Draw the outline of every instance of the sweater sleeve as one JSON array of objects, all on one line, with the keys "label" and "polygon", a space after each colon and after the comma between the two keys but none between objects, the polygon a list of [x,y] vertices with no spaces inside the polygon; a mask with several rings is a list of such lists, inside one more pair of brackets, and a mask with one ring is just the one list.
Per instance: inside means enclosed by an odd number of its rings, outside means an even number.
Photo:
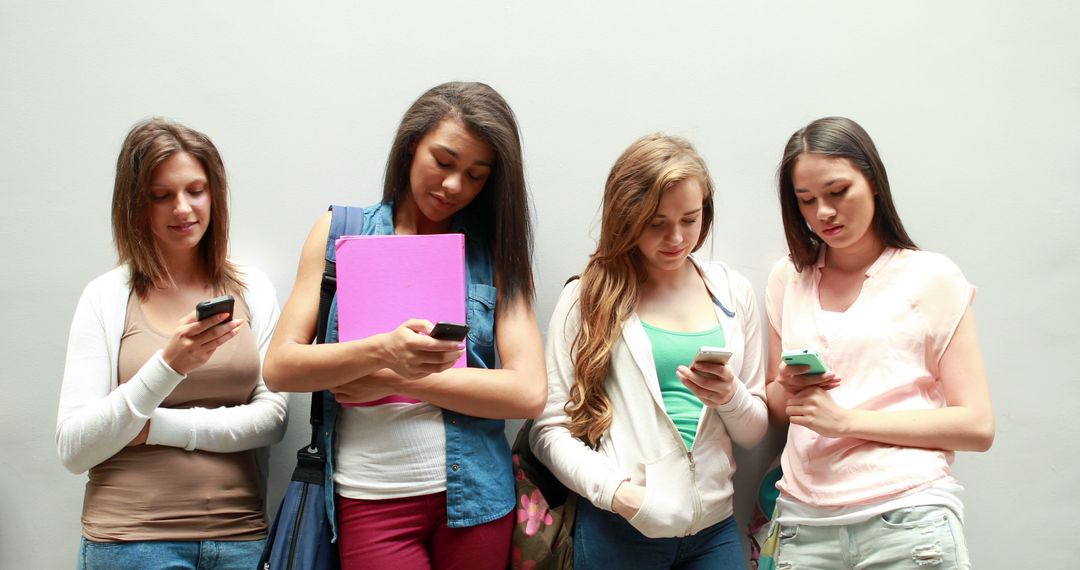
[{"label": "sweater sleeve", "polygon": [[580,317],[577,307],[579,282],[575,281],[564,289],[550,321],[547,339],[546,355],[548,382],[548,399],[544,411],[536,420],[530,436],[531,450],[552,472],[567,487],[587,499],[599,508],[610,511],[613,497],[618,486],[629,478],[629,474],[611,464],[604,455],[594,450],[568,431],[570,419],[564,408],[574,381],[574,371],[570,348],[578,331]]},{"label": "sweater sleeve", "polygon": [[746,278],[732,271],[730,288],[734,297],[734,304],[738,307],[737,316],[744,332],[743,339],[741,368],[735,372],[737,377],[736,392],[728,403],[716,408],[732,440],[742,447],[748,449],[757,444],[768,430],[768,412],[765,400],[766,355],[760,315],[752,287]]},{"label": "sweater sleeve", "polygon": [[113,390],[112,368],[106,320],[116,316],[106,314],[104,298],[113,293],[106,280],[98,279],[84,289],[77,306],[70,330],[60,395],[56,429],[56,444],[62,464],[73,473],[82,473],[111,457],[136,437],[156,408],[185,377],[171,369],[163,360],[161,350],[154,354],[129,381]]},{"label": "sweater sleeve", "polygon": [[[152,413],[147,445],[166,445],[186,449],[225,453],[242,451],[270,445],[281,440],[285,432],[287,417],[287,401],[285,395],[269,391],[260,375],[249,402],[241,405],[212,408],[158,408]],[[279,315],[275,289],[267,277],[256,269],[245,268],[247,291],[244,297],[251,312],[250,325],[254,333],[260,356],[260,363],[263,361]]]}]

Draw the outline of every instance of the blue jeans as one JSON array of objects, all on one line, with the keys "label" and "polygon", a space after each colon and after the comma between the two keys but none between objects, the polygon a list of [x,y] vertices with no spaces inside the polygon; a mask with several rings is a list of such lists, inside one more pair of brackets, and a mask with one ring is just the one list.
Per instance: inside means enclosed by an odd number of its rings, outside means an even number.
[{"label": "blue jeans", "polygon": [[158,570],[251,570],[256,567],[266,539],[250,541],[143,541],[121,542],[94,542],[82,537],[77,570],[153,569]]},{"label": "blue jeans", "polygon": [[904,508],[887,512],[863,522],[848,525],[818,526],[798,525],[780,526],[778,551],[775,558],[777,570],[842,569],[871,569],[878,570],[929,568],[936,570],[970,570],[971,566],[961,524],[951,509],[943,506],[930,505]]},{"label": "blue jeans", "polygon": [[730,517],[694,535],[680,538],[648,538],[635,529],[620,515],[597,508],[586,499],[580,498],[578,504],[573,536],[574,544],[574,568],[582,570],[597,569],[653,569],[666,568],[681,569],[744,570],[747,566],[735,519]]}]

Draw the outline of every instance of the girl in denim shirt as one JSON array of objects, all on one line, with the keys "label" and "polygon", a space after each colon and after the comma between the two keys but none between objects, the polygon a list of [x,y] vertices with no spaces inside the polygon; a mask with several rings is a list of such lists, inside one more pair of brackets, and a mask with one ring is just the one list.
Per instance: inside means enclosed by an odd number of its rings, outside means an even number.
[{"label": "girl in denim shirt", "polygon": [[[371,402],[393,394],[419,402],[337,408],[332,477],[336,500],[339,547],[344,567],[430,568],[435,567],[505,568],[509,558],[514,492],[509,450],[503,431],[503,419],[534,417],[543,407],[546,390],[541,343],[533,306],[530,219],[516,119],[504,99],[486,84],[457,82],[438,85],[419,97],[402,119],[388,159],[382,203],[365,209],[363,233],[408,235],[459,232],[466,236],[469,323],[468,368],[450,368],[466,349],[464,342],[436,340],[426,335],[434,325],[426,320],[410,319],[394,330],[355,341],[314,345],[320,285],[331,215],[323,215],[312,228],[302,252],[295,286],[285,307],[266,362],[267,383],[273,390],[302,391],[330,390],[339,403]],[[495,369],[495,348],[502,368]]]}]

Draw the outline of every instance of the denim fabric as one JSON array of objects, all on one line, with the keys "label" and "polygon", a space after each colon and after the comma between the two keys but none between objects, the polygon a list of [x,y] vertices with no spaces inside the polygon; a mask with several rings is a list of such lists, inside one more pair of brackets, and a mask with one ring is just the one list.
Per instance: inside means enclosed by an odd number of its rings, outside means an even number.
[{"label": "denim fabric", "polygon": [[243,541],[144,541],[122,542],[94,542],[82,537],[77,570],[143,569],[148,570],[250,570],[256,566],[265,544],[265,540]]},{"label": "denim fabric", "polygon": [[[446,439],[447,519],[449,527],[465,527],[491,522],[509,513],[515,505],[514,487],[509,446],[505,436],[503,420],[481,419],[443,409]],[[490,247],[466,214],[460,213],[454,217],[451,231],[464,234],[466,242],[467,304],[467,323],[470,328],[467,345],[467,362],[470,367],[491,369],[495,363],[494,328],[496,293]],[[325,492],[327,509],[337,537],[333,480],[334,429],[339,407],[331,393],[324,397],[324,436],[328,453]],[[394,234],[392,204],[382,203],[364,210],[362,235],[390,235]],[[337,302],[336,297],[330,308],[327,331],[327,342],[338,342]]]},{"label": "denim fabric", "polygon": [[662,569],[675,568],[684,570],[699,569],[744,569],[747,565],[735,518],[730,517],[693,535],[679,538],[649,538],[644,536],[618,514],[600,509],[582,497],[578,502],[573,536],[574,544],[574,568]]},{"label": "denim fabric", "polygon": [[903,508],[887,512],[863,522],[848,525],[816,526],[803,525],[781,526],[779,530],[779,545],[776,557],[776,570],[816,569],[820,568],[839,569],[871,568],[878,570],[917,568],[932,568],[936,570],[970,569],[971,565],[961,524],[951,509],[941,506],[932,505]]}]

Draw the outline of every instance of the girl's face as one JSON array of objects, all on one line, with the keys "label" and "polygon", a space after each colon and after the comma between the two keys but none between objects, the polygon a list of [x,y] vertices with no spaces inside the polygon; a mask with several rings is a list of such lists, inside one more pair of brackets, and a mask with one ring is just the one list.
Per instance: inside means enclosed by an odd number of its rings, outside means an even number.
[{"label": "girl's face", "polygon": [[195,250],[208,228],[211,214],[211,197],[207,174],[201,163],[187,152],[177,152],[162,162],[153,170],[148,188],[149,202],[150,229],[160,250],[167,256],[190,253]]},{"label": "girl's face", "polygon": [[459,121],[447,118],[419,139],[412,150],[413,156],[409,174],[411,197],[424,218],[432,222],[443,222],[468,205],[482,190],[493,168],[496,158],[494,150],[486,140],[470,131]]},{"label": "girl's face", "polygon": [[817,235],[831,248],[840,249],[878,239],[872,227],[875,210],[875,190],[859,169],[847,158],[805,153],[796,159],[792,172],[794,190],[802,216],[813,232]]},{"label": "girl's face", "polygon": [[702,182],[696,179],[686,179],[671,187],[663,193],[657,210],[648,224],[638,238],[637,246],[642,255],[649,273],[656,271],[671,271],[681,269],[700,237],[702,230],[702,223],[704,188]]}]

